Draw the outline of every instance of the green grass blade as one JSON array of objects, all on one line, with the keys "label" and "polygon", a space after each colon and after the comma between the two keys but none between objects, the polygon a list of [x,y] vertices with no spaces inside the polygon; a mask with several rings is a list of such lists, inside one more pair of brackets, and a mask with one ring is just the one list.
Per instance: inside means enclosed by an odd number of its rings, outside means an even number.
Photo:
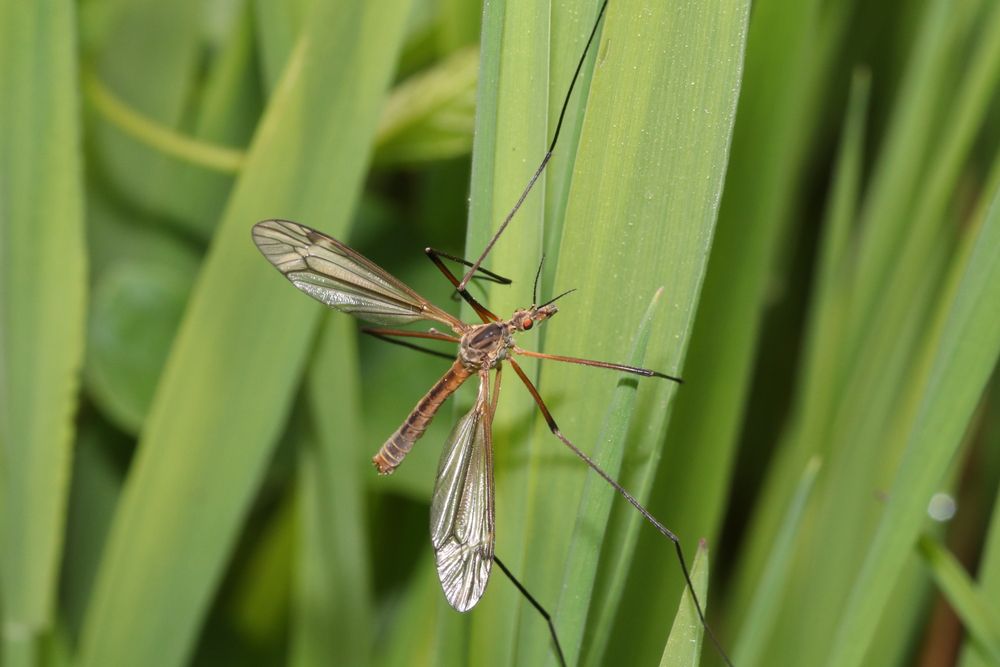
[{"label": "green grass blade", "polygon": [[[980,593],[990,600],[1000,599],[1000,493],[998,493],[993,508],[986,545],[979,566],[977,577]],[[978,646],[967,640],[962,652],[961,660],[959,662],[960,667],[986,667],[990,664],[981,654]],[[991,444],[996,445],[996,437]]]},{"label": "green grass blade", "polygon": [[921,175],[930,150],[929,145],[934,135],[930,130],[944,101],[941,91],[950,72],[947,67],[953,57],[974,4],[970,2],[958,3],[960,11],[949,0],[933,0],[926,5],[918,37],[911,50],[906,73],[893,109],[894,115],[876,163],[862,213],[862,240],[860,245],[856,283],[858,289],[852,304],[853,315],[847,350],[855,353],[875,305],[881,301],[888,272],[897,266],[893,259],[899,252],[899,247],[909,234],[912,223],[909,213],[915,210],[911,202],[921,194]]},{"label": "green grass blade", "polygon": [[[927,611],[934,602],[934,586],[926,569],[922,566],[916,553],[913,552],[900,572],[898,582],[887,603],[875,633],[878,639],[873,643],[864,661],[869,665],[905,665],[907,659],[911,657],[915,639],[914,628],[926,627]],[[777,642],[782,638],[776,637]]]},{"label": "green grass blade", "polygon": [[[725,169],[740,74],[747,5],[676,6],[639,2],[611,3],[601,38],[573,172],[553,290],[578,287],[546,330],[545,350],[598,359],[623,359],[623,340],[629,340],[650,296],[665,286],[664,317],[656,325],[646,359],[649,366],[670,373],[681,368],[715,219]],[[555,519],[577,507],[590,474],[539,422],[532,441],[526,506],[524,575],[532,592],[543,601],[561,600],[555,617],[579,618],[599,611],[586,594],[574,595],[577,585],[597,576],[613,579],[629,568],[629,544],[615,541],[607,572],[599,575],[591,569],[572,582],[563,582],[566,553],[600,549],[607,524],[625,529],[634,516],[625,509],[609,522],[587,516],[574,542],[574,522]],[[586,368],[549,364],[543,369],[541,389],[562,430],[579,447],[600,459],[606,456],[600,437],[608,402],[621,378]],[[645,382],[640,389],[622,466],[624,483],[642,497],[646,488],[643,481],[659,456],[668,403],[674,389],[662,382]],[[517,662],[530,665],[553,659],[547,632],[535,613],[522,605]],[[575,627],[564,641],[571,662],[582,640],[608,628],[610,616]],[[656,549],[659,569],[675,568],[670,549],[662,539]],[[594,492],[613,495],[608,487]]]},{"label": "green grass blade", "polygon": [[410,4],[402,1],[345,7],[339,3],[317,3],[260,125],[241,176],[200,276],[162,379],[114,523],[85,626],[80,658],[81,665],[140,664],[149,666],[181,664],[190,654],[201,620],[289,407],[320,306],[297,294],[260,258],[249,238],[250,225],[262,218],[281,214],[343,235],[364,174],[379,109],[391,75]]},{"label": "green grass blade", "polygon": [[[465,254],[478,257],[489,237],[514,204],[541,159],[549,141],[548,98],[549,94],[550,2],[507,2],[492,4],[485,10],[471,184],[469,223]],[[527,464],[529,435],[536,409],[529,395],[519,387],[517,377],[508,369],[493,425],[496,477],[496,553],[519,579],[525,581],[529,568],[524,559],[524,536],[516,527],[521,526],[530,497]],[[489,307],[504,318],[531,300],[530,287],[543,252],[544,193],[548,175],[541,178],[486,264],[514,280],[513,287],[489,290]],[[522,605],[520,595],[497,571],[489,592],[472,615],[468,660],[489,656],[489,664],[502,665],[521,662],[514,639]],[[521,338],[522,344],[535,348],[542,331]],[[523,366],[530,377],[537,377],[537,364],[529,361]]]},{"label": "green grass blade", "polygon": [[956,559],[939,541],[927,534],[922,534],[918,540],[917,547],[924,562],[930,569],[940,590],[956,613],[971,636],[971,640],[987,658],[995,664],[1000,664],[1000,612],[994,600],[989,599],[977,591],[962,566]]},{"label": "green grass blade", "polygon": [[[545,149],[547,121],[537,110],[546,98],[547,64],[537,35],[547,33],[548,6],[521,3],[488,3],[485,8],[476,104],[475,132],[469,217],[479,223],[469,225],[468,255],[475,256],[485,244],[489,227],[503,216],[516,199]],[[510,661],[512,642],[493,638],[510,636],[517,617],[510,612],[519,604],[518,594],[496,576],[485,597],[469,618],[456,613],[444,603],[433,567],[418,571],[419,589],[437,589],[433,595],[409,597],[407,605],[423,605],[421,617],[432,620],[431,646],[421,648],[441,665],[467,659],[469,627],[489,645],[489,650],[475,652],[478,658],[487,654],[495,665]],[[516,280],[514,289],[493,290],[488,305],[498,313],[508,315],[516,303],[523,307],[530,298],[530,284],[538,261],[540,240],[538,206],[530,199],[511,231],[513,235],[502,256],[494,254],[487,264]],[[494,426],[494,438],[498,486],[497,507],[498,526],[506,525],[522,494],[515,490],[524,485],[511,480],[505,459],[522,457],[523,439],[510,438],[508,424],[533,415],[531,398],[511,389],[512,376],[506,380]],[[514,534],[499,528],[497,552],[516,573],[521,571],[518,559],[519,548],[512,547]],[[455,405],[445,409],[444,415],[462,409],[464,394],[460,392]],[[418,643],[406,633],[395,636],[398,641],[414,645]],[[510,175],[501,178],[494,171],[504,162]],[[424,439],[424,447],[432,446],[434,439],[430,433]],[[497,113],[501,106],[515,113]],[[466,319],[475,319],[471,311],[465,313]],[[502,491],[507,483],[515,492]],[[433,477],[433,470],[428,470],[428,483]]]},{"label": "green grass blade", "polygon": [[[553,282],[557,268],[563,228],[580,137],[588,102],[588,93],[603,25],[598,27],[598,33],[584,63],[564,117],[558,148],[553,155],[546,170],[544,195],[545,205],[544,246],[548,263],[543,269],[542,284],[545,293],[555,293]],[[598,0],[576,3],[552,2],[550,23],[548,116],[549,132],[553,132],[566,95],[566,88],[576,68],[601,4]]]},{"label": "green grass blade", "polygon": [[806,505],[820,467],[820,459],[814,458],[809,461],[802,475],[768,559],[755,596],[750,604],[745,623],[740,627],[740,638],[733,651],[734,664],[747,666],[761,663],[761,655],[778,619],[778,612],[786,588],[789,582],[789,574],[794,556],[794,547]]},{"label": "green grass blade", "polygon": [[366,525],[369,519],[365,501],[362,471],[366,470],[370,455],[360,424],[361,407],[354,324],[348,317],[335,313],[327,317],[322,326],[317,351],[310,370],[308,387],[310,411],[316,432],[315,442],[304,447],[299,465],[299,547],[291,664],[303,667],[341,663],[363,665],[369,662],[374,625]]},{"label": "green grass blade", "polygon": [[83,620],[98,569],[104,545],[122,487],[122,476],[116,467],[108,445],[120,446],[123,438],[102,422],[84,421],[77,432],[77,439],[74,444],[73,481],[68,508],[65,554],[60,580],[61,618],[73,645],[80,634]]},{"label": "green grass blade", "polygon": [[[660,667],[695,667],[699,666],[704,631],[689,589],[685,587],[666,645],[659,663]],[[703,601],[708,599],[708,582],[709,570],[707,545],[703,540],[699,542],[690,571],[691,580],[698,598]]]},{"label": "green grass blade", "polygon": [[[786,240],[809,137],[829,89],[810,87],[830,67],[832,52],[817,48],[819,2],[812,0],[763,0],[754,3],[747,41],[746,65],[718,224],[684,372],[690,383],[680,392],[666,438],[668,444],[653,487],[649,505],[684,539],[715,538],[728,493],[727,484],[735,458],[738,432],[744,417],[762,318],[779,252]],[[644,641],[639,649],[626,639],[611,646],[612,655],[634,650],[640,662],[651,662],[660,652],[656,629],[672,611],[669,596],[651,596],[648,589],[679,589],[680,578],[674,569],[656,566],[661,554],[653,548],[655,536],[640,536],[635,573],[627,584],[624,607],[631,611],[619,619],[617,627],[623,630],[638,623],[646,625],[645,631],[633,631]],[[765,544],[755,556],[763,557],[769,546]],[[772,518],[780,520],[780,510]]]},{"label": "green grass blade", "polygon": [[261,77],[268,95],[272,94],[284,73],[290,55],[295,47],[297,39],[308,12],[308,2],[297,0],[290,2],[277,3],[266,0],[250,0],[256,32],[256,43]]},{"label": "green grass blade", "polygon": [[34,3],[0,1],[0,216],[0,458],[2,462],[0,534],[0,586],[3,615],[3,664],[14,666],[32,663],[38,640],[53,629],[59,565],[62,547],[78,376],[83,354],[86,293],[81,133],[78,104],[75,4],[56,0]]},{"label": "green grass blade", "polygon": [[799,368],[799,388],[796,394],[793,416],[771,469],[765,493],[764,511],[759,514],[751,531],[753,547],[752,557],[741,563],[742,571],[733,597],[737,602],[729,612],[743,621],[739,641],[751,647],[737,650],[738,662],[752,664],[758,652],[768,653],[758,643],[766,638],[759,630],[764,622],[749,608],[773,593],[763,582],[767,572],[773,572],[774,546],[780,539],[801,480],[801,471],[810,459],[819,456],[823,433],[829,426],[841,369],[840,356],[845,313],[849,295],[845,278],[850,264],[849,241],[857,210],[862,171],[865,120],[868,109],[868,76],[856,74],[844,123],[836,168],[821,238],[819,265],[812,293],[803,358]]},{"label": "green grass blade", "polygon": [[[921,219],[921,229],[908,223],[898,244],[890,247],[882,259],[886,264],[870,274],[863,264],[870,251],[864,244],[881,242],[870,225],[896,225],[898,220],[866,219],[850,252],[839,288],[846,297],[838,325],[822,332],[836,349],[821,356],[827,378],[817,384],[826,397],[812,396],[821,409],[812,409],[809,422],[795,424],[786,434],[789,446],[800,459],[815,451],[824,455],[824,469],[808,512],[793,575],[794,581],[782,605],[782,617],[765,653],[770,660],[812,663],[828,659],[834,638],[829,629],[843,622],[847,598],[881,516],[873,498],[892,484],[917,412],[915,393],[924,387],[928,350],[934,349],[934,313],[954,250],[952,219],[928,204],[927,193],[936,192],[942,174],[936,161],[944,154],[924,151],[898,159],[927,160],[927,167],[918,169],[915,196],[926,205],[913,214]],[[773,466],[761,510],[751,529],[754,544],[741,567],[754,572],[774,529],[760,529],[761,518],[778,516],[788,492],[774,493],[771,485],[789,487],[790,456],[779,466]],[[949,64],[963,57],[965,45],[953,36],[960,28],[935,26],[924,30],[948,32],[933,42],[936,57]],[[897,628],[878,635],[879,656],[907,651],[906,619],[915,609],[910,605]],[[940,65],[918,67],[928,55],[921,52],[906,65],[922,77],[914,86],[940,89]],[[942,98],[938,91],[923,113],[951,115],[954,111],[942,102],[966,103],[967,95]],[[893,572],[902,586],[918,596],[924,582],[900,567]],[[873,295],[875,305],[870,322],[858,322],[868,315],[860,304]],[[746,614],[742,594],[734,612],[742,619]],[[846,332],[860,332],[858,338],[836,331],[846,325]],[[885,277],[889,284],[872,283],[876,276]],[[947,14],[947,20],[961,22],[962,18]],[[924,20],[941,18],[932,11]],[[913,166],[899,165],[905,173]],[[879,618],[890,616],[883,608]]]},{"label": "green grass blade", "polygon": [[[559,630],[565,650],[572,657],[576,655],[582,642],[588,609],[585,605],[574,605],[570,602],[577,598],[587,599],[592,595],[601,550],[593,548],[593,526],[607,525],[615,496],[608,493],[605,481],[592,474],[585,482],[576,514],[576,523],[571,541],[571,549],[563,562],[564,573],[558,608],[567,610],[559,615]],[[616,386],[605,413],[603,425],[596,441],[601,443],[600,454],[595,460],[603,470],[618,470],[628,444],[627,437],[637,398],[638,381],[625,381]],[[640,323],[639,329],[631,346],[631,354],[622,363],[643,367],[645,354],[663,291],[662,287],[654,295]]]},{"label": "green grass blade", "polygon": [[[839,384],[840,341],[843,336],[848,296],[845,277],[850,266],[850,245],[853,224],[857,216],[862,177],[865,142],[866,117],[869,112],[870,74],[856,71],[853,81],[822,235],[816,285],[813,291],[809,327],[802,367],[797,420],[803,425],[821,429],[829,423],[831,407],[835,404],[835,392]],[[820,441],[817,433],[797,437],[798,443],[807,444]],[[798,456],[801,460],[815,452],[799,451]]]},{"label": "green grass blade", "polygon": [[927,501],[959,446],[973,410],[1000,353],[1000,311],[991,306],[1000,302],[1000,201],[995,200],[985,220],[970,231],[967,249],[958,255],[953,266],[950,287],[941,303],[929,349],[926,380],[919,385],[921,402],[912,425],[898,473],[892,483],[887,503],[861,570],[854,581],[849,599],[842,616],[828,661],[830,665],[856,665],[861,663],[898,573],[917,538]]}]

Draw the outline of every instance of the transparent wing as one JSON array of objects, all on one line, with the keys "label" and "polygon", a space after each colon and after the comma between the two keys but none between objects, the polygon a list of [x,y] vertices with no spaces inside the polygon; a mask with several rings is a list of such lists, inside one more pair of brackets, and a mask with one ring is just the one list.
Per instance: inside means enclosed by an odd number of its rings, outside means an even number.
[{"label": "transparent wing", "polygon": [[467,611],[477,604],[485,589],[491,570],[494,548],[494,503],[491,416],[486,398],[487,378],[482,377],[479,398],[471,411],[459,420],[449,437],[441,458],[431,506],[431,539],[435,554],[439,579],[448,602],[458,611]]},{"label": "transparent wing", "polygon": [[465,326],[451,315],[431,304],[403,283],[360,254],[327,235],[295,222],[280,220],[266,220],[253,225],[253,240],[263,255],[299,289],[325,304],[360,318],[380,324],[401,324],[422,320],[434,320],[460,330]]}]

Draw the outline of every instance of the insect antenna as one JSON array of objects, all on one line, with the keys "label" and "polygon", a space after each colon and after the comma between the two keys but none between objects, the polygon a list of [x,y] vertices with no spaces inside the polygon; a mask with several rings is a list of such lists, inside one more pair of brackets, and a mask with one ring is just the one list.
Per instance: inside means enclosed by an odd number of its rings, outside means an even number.
[{"label": "insect antenna", "polygon": [[603,1],[599,10],[598,15],[575,70],[561,109],[551,142],[541,162],[529,180],[525,188],[511,210],[506,216],[478,259],[472,265],[457,286],[459,292],[465,289],[472,276],[476,272],[523,203],[550,160],[558,140],[569,102],[590,48],[598,30],[608,4],[608,0]]},{"label": "insect antenna", "polygon": [[538,287],[540,278],[544,264],[545,258],[544,252],[541,257],[534,281],[533,286],[532,304],[537,304],[538,296]]},{"label": "insect antenna", "polygon": [[567,290],[560,294],[554,297],[545,303],[537,307],[541,308],[547,306],[551,304],[565,296],[571,293],[576,291],[577,288],[572,288]]}]

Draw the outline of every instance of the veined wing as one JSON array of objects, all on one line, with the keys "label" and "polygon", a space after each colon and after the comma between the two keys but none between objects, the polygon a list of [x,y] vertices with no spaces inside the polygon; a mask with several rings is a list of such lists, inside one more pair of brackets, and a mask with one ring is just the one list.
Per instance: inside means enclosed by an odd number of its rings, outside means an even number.
[{"label": "veined wing", "polygon": [[488,377],[482,377],[478,401],[470,412],[460,419],[450,434],[441,458],[431,506],[431,539],[435,554],[439,579],[448,602],[458,611],[468,611],[480,600],[488,581],[494,553],[494,509],[492,445],[490,408],[486,396]]},{"label": "veined wing", "polygon": [[466,327],[461,321],[435,306],[370,260],[335,239],[301,224],[282,220],[266,220],[253,225],[253,240],[263,255],[299,289],[325,304],[360,318],[380,324],[398,325],[421,320],[436,320],[459,332]]}]

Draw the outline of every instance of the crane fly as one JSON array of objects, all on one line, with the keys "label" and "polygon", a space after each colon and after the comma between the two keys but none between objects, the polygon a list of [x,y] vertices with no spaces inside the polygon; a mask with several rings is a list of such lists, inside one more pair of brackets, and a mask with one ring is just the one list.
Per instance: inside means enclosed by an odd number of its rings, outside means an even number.
[{"label": "crane fly", "polygon": [[[255,223],[251,235],[260,252],[297,288],[322,303],[384,328],[362,328],[363,332],[388,341],[443,356],[448,356],[398,339],[413,338],[457,343],[459,351],[444,375],[423,396],[395,432],[390,435],[372,459],[379,474],[389,475],[401,464],[449,396],[474,377],[478,379],[477,397],[471,409],[454,424],[441,455],[431,503],[430,531],[439,581],[449,605],[462,612],[472,609],[484,594],[494,562],[546,621],[561,664],[566,662],[551,616],[494,554],[495,530],[492,423],[497,408],[503,364],[508,364],[530,393],[552,433],[672,543],[702,626],[727,664],[732,664],[707,622],[691,580],[679,538],[655,518],[642,504],[562,433],[539,392],[514,358],[522,356],[595,367],[682,383],[681,378],[636,366],[536,352],[519,347],[514,337],[551,318],[559,311],[554,302],[568,292],[539,305],[537,301],[538,273],[531,307],[515,310],[509,319],[502,319],[476,300],[465,288],[476,275],[503,284],[511,281],[480,267],[551,159],[574,87],[609,0],[604,0],[568,89],[549,148],[516,203],[476,261],[471,262],[428,248],[424,251],[482,321],[477,324],[466,323],[433,304],[366,257],[328,235],[296,222],[274,218]],[[391,328],[418,322],[432,322],[448,328],[449,333],[432,328],[426,331]],[[442,259],[457,261],[470,268],[459,279]]]},{"label": "crane fly", "polygon": [[[647,376],[680,379],[645,369],[619,364],[546,354],[522,349],[515,343],[514,336],[555,315],[559,308],[552,302],[517,310],[508,320],[501,320],[463,291],[483,320],[482,324],[467,324],[435,306],[374,263],[337,240],[309,227],[286,220],[264,220],[253,227],[253,239],[263,255],[298,288],[325,304],[379,325],[401,325],[423,320],[447,325],[455,335],[436,331],[422,332],[394,329],[368,329],[381,337],[417,337],[458,343],[459,352],[451,367],[429,390],[395,432],[390,435],[372,460],[381,475],[392,474],[425,431],[445,400],[474,375],[480,380],[477,398],[471,410],[457,422],[444,447],[435,484],[431,514],[431,533],[440,581],[449,603],[460,612],[472,609],[484,592],[493,560],[494,518],[491,423],[496,409],[501,367],[506,360],[537,397],[537,393],[513,357],[521,355],[601,367]],[[459,282],[444,265],[440,264],[456,286]],[[489,373],[497,371],[491,390]],[[440,261],[432,249],[427,253]]]},{"label": "crane fly", "polygon": [[502,320],[475,299],[441,260],[442,254],[429,248],[425,251],[480,317],[482,324],[468,324],[437,307],[370,260],[334,238],[299,223],[278,219],[261,221],[253,227],[253,240],[261,252],[293,285],[320,302],[364,320],[382,325],[402,325],[425,320],[445,325],[454,333],[367,327],[364,331],[382,338],[410,337],[458,343],[458,356],[372,458],[379,474],[391,475],[420,438],[446,399],[474,375],[479,379],[478,395],[471,410],[455,423],[442,451],[431,504],[431,534],[439,580],[448,602],[458,611],[471,610],[483,595],[494,561],[546,619],[561,659],[562,653],[551,618],[494,555],[495,530],[492,439],[491,426],[497,405],[503,362],[508,363],[533,397],[553,433],[674,543],[686,578],[690,581],[678,538],[663,526],[629,493],[562,434],[540,394],[514,358],[519,355],[596,367],[681,382],[680,378],[644,368],[526,350],[517,345],[514,337],[557,314],[555,300],[515,311],[509,319]]}]

